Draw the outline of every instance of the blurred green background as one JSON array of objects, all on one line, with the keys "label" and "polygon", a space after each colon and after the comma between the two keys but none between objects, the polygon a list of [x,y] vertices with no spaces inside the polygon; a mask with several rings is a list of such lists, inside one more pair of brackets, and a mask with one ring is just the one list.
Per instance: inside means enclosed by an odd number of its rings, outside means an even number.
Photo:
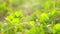
[{"label": "blurred green background", "polygon": [[0,34],[60,34],[60,0],[0,0]]}]

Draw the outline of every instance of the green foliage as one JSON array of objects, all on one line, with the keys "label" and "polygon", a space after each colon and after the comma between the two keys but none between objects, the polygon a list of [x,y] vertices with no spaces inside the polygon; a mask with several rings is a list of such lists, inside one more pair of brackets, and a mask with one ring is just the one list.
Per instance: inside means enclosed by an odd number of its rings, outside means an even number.
[{"label": "green foliage", "polygon": [[21,10],[16,11],[15,13],[11,13],[9,17],[8,15],[6,19],[10,21],[10,23],[11,21],[13,25],[17,25],[20,21],[21,18],[24,17],[23,11]]},{"label": "green foliage", "polygon": [[56,13],[56,9],[52,9],[50,13],[50,16],[54,16]]},{"label": "green foliage", "polygon": [[42,13],[40,17],[40,21],[43,22],[43,23],[48,21],[49,19],[49,18],[48,14],[44,13]]},{"label": "green foliage", "polygon": [[[60,24],[56,24],[53,28],[54,28],[56,33],[60,34]],[[58,27],[57,28],[57,26],[58,26]]]},{"label": "green foliage", "polygon": [[[6,0],[2,1],[4,2],[0,1],[1,2],[0,5],[0,14],[4,14],[3,15],[7,14],[7,12],[11,13],[7,16],[3,18],[7,18],[2,22],[0,22],[0,34],[60,34],[60,23],[59,25],[60,21],[60,11],[59,13],[60,10],[57,10],[55,7],[55,1],[56,0],[28,0],[30,1],[24,0],[9,0],[5,1]],[[26,15],[25,12],[26,12],[30,14],[32,15]],[[58,6],[59,8],[59,3],[56,4],[57,6],[58,4],[57,8]],[[26,7],[26,2],[28,5],[27,6],[29,7]],[[24,6],[23,7],[23,5],[24,5]],[[27,12],[27,11],[28,11],[29,12]],[[4,23],[3,24],[3,22],[4,22]]]},{"label": "green foliage", "polygon": [[7,6],[6,2],[2,2],[4,3],[0,4],[0,14],[5,14],[7,11]]}]

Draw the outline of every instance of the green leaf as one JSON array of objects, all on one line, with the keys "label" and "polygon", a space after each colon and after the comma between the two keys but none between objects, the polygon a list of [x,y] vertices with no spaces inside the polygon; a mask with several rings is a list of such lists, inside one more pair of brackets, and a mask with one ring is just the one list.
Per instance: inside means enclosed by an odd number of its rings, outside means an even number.
[{"label": "green leaf", "polygon": [[41,22],[45,22],[49,20],[49,15],[45,13],[42,13],[39,19],[40,19]]},{"label": "green leaf", "polygon": [[60,24],[56,24],[53,28],[58,34],[60,31]]},{"label": "green leaf", "polygon": [[51,15],[49,16],[54,16],[56,13],[56,9],[52,9],[49,14]]}]

